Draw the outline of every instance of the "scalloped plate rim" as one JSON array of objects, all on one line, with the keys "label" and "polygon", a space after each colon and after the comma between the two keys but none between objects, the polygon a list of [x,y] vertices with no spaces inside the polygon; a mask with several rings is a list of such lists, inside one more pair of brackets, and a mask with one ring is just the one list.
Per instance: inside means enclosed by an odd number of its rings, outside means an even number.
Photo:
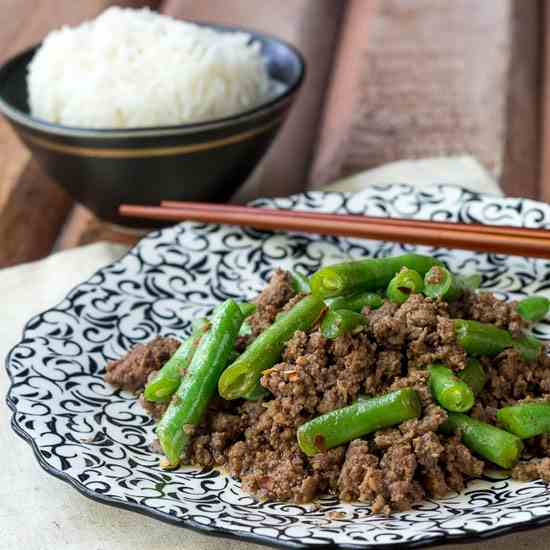
[{"label": "scalloped plate rim", "polygon": [[[470,535],[445,533],[412,542],[405,540],[393,543],[371,544],[332,543],[325,544],[307,543],[302,544],[287,540],[245,532],[237,533],[226,527],[204,525],[191,519],[180,519],[138,503],[128,503],[118,500],[112,496],[104,496],[88,489],[72,476],[46,463],[42,458],[31,435],[19,423],[16,417],[17,411],[17,404],[11,396],[15,384],[10,368],[11,356],[24,341],[29,327],[35,319],[48,313],[56,311],[65,300],[82,285],[89,284],[92,279],[102,272],[119,264],[150,240],[154,240],[165,231],[174,228],[170,226],[166,228],[156,229],[147,234],[118,259],[100,267],[87,278],[70,289],[58,303],[35,314],[24,324],[19,341],[9,351],[4,361],[4,366],[9,382],[5,402],[12,413],[10,425],[14,433],[30,446],[37,461],[42,470],[72,487],[81,495],[98,503],[140,514],[173,526],[191,530],[209,536],[261,544],[266,546],[302,550],[320,549],[357,550],[401,548],[423,548],[450,543],[463,545],[504,536],[516,532],[539,529],[550,524],[550,512],[525,521],[521,521],[479,532],[474,532]],[[494,199],[515,199],[546,203],[532,199],[520,197],[501,197],[472,190],[457,184],[434,183],[434,186],[441,188],[448,187],[466,192],[476,197],[488,197]],[[292,198],[310,194],[333,195],[351,195],[355,192],[312,190],[282,198]],[[260,198],[249,204],[261,203],[272,198]],[[396,182],[380,184],[389,187],[404,184]],[[425,189],[416,189],[419,193]]]}]

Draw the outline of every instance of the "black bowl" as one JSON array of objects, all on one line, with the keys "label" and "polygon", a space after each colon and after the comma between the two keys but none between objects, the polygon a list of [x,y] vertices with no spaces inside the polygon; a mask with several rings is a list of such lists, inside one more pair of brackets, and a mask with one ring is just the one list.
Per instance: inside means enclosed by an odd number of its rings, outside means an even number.
[{"label": "black bowl", "polygon": [[77,200],[89,208],[102,219],[126,225],[151,225],[151,221],[141,222],[118,216],[118,206],[123,203],[158,204],[161,200],[226,201],[246,179],[266,151],[282,124],[304,78],[305,64],[301,54],[292,46],[271,36],[244,29],[207,25],[221,31],[245,31],[260,44],[271,77],[284,84],[284,89],[270,100],[254,109],[225,118],[199,123],[163,127],[120,129],[86,129],[53,124],[30,116],[27,95],[26,77],[28,64],[38,46],[29,49],[10,60],[0,68],[0,110],[8,119],[20,138],[29,148],[46,171]]}]

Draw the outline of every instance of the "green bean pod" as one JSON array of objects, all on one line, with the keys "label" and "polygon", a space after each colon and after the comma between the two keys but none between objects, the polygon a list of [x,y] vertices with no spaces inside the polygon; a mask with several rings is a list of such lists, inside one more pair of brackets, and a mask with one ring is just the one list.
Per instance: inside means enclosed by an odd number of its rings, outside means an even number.
[{"label": "green bean pod", "polygon": [[243,302],[245,303],[240,303],[238,304],[244,317],[248,317],[254,313],[255,313],[257,307],[255,303],[247,302]]},{"label": "green bean pod", "polygon": [[509,331],[502,329],[490,324],[481,323],[476,321],[457,319],[454,323],[455,334],[458,342],[468,354],[475,356],[486,355],[490,356],[496,355],[505,349],[513,346],[513,338]]},{"label": "green bean pod", "polygon": [[479,361],[473,358],[469,358],[467,362],[467,366],[457,374],[472,390],[475,395],[479,394],[483,389],[485,385],[487,377],[485,370]]},{"label": "green bean pod", "polygon": [[475,400],[474,393],[467,383],[462,380],[449,369],[441,365],[433,365],[429,367],[430,376],[429,381],[430,389],[436,401],[444,408],[450,411],[457,412],[465,412],[473,407]]},{"label": "green bean pod", "polygon": [[347,310],[338,310],[336,311],[328,311],[325,315],[321,323],[321,332],[327,339],[334,339],[346,333],[353,333],[358,327],[365,326],[368,322],[367,318],[359,313]]},{"label": "green bean pod", "polygon": [[390,301],[398,304],[402,304],[408,299],[411,294],[419,293],[423,291],[424,285],[422,277],[417,271],[408,268],[404,268],[392,278],[388,285],[386,292],[387,297]]},{"label": "green bean pod", "polygon": [[243,396],[244,399],[251,401],[256,401],[266,396],[270,392],[259,383],[259,380],[256,385],[250,392]]},{"label": "green bean pod", "polygon": [[497,327],[493,325],[470,320],[457,319],[453,321],[454,325],[455,334],[457,341],[469,355],[476,356],[494,356],[508,348],[512,347],[517,349],[523,359],[527,361],[532,361],[537,358],[543,347],[542,343],[533,336],[527,335],[520,338],[514,339],[509,331]]},{"label": "green bean pod", "polygon": [[535,337],[531,335],[525,335],[520,338],[514,340],[513,346],[520,354],[523,359],[528,362],[535,361],[540,354],[543,348],[543,344]]},{"label": "green bean pod", "polygon": [[523,447],[521,440],[516,436],[494,426],[461,413],[449,412],[447,420],[440,428],[444,433],[460,433],[462,441],[467,447],[485,459],[505,469],[513,467],[520,457]]},{"label": "green bean pod", "polygon": [[439,298],[448,302],[458,299],[463,293],[463,288],[453,274],[448,270],[441,266],[433,266],[426,274],[424,278],[424,294],[431,298]]},{"label": "green bean pod", "polygon": [[325,300],[328,306],[332,310],[348,310],[360,313],[365,307],[369,307],[371,309],[378,309],[384,303],[384,299],[380,294],[373,292],[362,292],[350,295],[342,296]]},{"label": "green bean pod", "polygon": [[542,296],[530,296],[519,301],[516,305],[516,309],[522,318],[531,322],[537,322],[542,320],[547,314],[550,308],[550,300]]},{"label": "green bean pod", "polygon": [[239,336],[244,337],[252,335],[252,328],[248,319],[250,316],[256,312],[257,306],[255,303],[247,302],[249,303],[239,303],[239,307],[245,319],[241,325],[239,332]]},{"label": "green bean pod", "polygon": [[433,265],[444,265],[438,260],[429,256],[414,254],[405,255],[382,258],[368,258],[363,260],[346,262],[327,266],[314,273],[310,279],[312,293],[323,298],[346,295],[361,291],[375,291],[381,289],[385,289],[393,277],[404,267],[417,271],[422,277]]},{"label": "green bean pod", "polygon": [[297,434],[299,447],[306,455],[310,456],[348,442],[372,432],[395,425],[410,419],[419,417],[421,412],[421,403],[415,390],[411,388],[405,388],[387,394],[367,399],[360,398],[350,406],[335,410],[313,419],[299,427]]},{"label": "green bean pod", "polygon": [[161,446],[171,465],[176,465],[190,440],[192,429],[199,424],[216,389],[216,385],[234,350],[236,339],[243,319],[243,315],[238,305],[232,300],[228,300],[216,309],[211,320],[211,328],[202,339],[193,357],[186,374],[170,404],[158,424],[156,430]]},{"label": "green bean pod", "polygon": [[252,335],[252,327],[249,322],[246,318],[243,322],[239,331],[239,336],[243,337]]},{"label": "green bean pod", "polygon": [[307,294],[311,293],[311,289],[309,279],[307,276],[302,274],[298,272],[292,272],[292,287],[296,293],[302,293]]},{"label": "green bean pod", "polygon": [[325,307],[324,302],[315,296],[309,295],[300,301],[289,311],[278,317],[275,322],[255,339],[232,365],[227,368],[219,380],[218,388],[220,396],[229,400],[247,396],[254,390],[264,371],[272,367],[279,359],[286,343],[297,330],[308,330],[319,318]]},{"label": "green bean pod", "polygon": [[191,336],[184,341],[172,356],[163,366],[156,375],[145,387],[144,392],[144,396],[146,400],[154,402],[168,401],[177,390],[181,382],[183,372],[188,368],[194,354],[203,336],[209,330],[210,322],[206,319],[202,319],[195,323]]},{"label": "green bean pod", "polygon": [[504,427],[508,431],[524,439],[550,432],[550,402],[533,401],[505,407],[497,411],[497,419]]},{"label": "green bean pod", "polygon": [[462,289],[476,290],[480,288],[482,278],[480,274],[476,273],[468,275],[455,275],[455,279]]}]

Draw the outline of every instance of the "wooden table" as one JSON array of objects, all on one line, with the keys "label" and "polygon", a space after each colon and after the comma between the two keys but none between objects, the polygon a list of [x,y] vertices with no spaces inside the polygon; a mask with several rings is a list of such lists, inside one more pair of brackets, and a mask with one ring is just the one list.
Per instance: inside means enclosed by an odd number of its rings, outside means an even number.
[{"label": "wooden table", "polygon": [[[247,196],[284,194],[327,183],[338,177],[400,158],[469,153],[475,155],[510,194],[550,199],[550,156],[543,153],[550,147],[550,109],[546,108],[544,90],[550,90],[550,62],[543,63],[544,15],[550,29],[550,16],[543,0],[501,0],[485,4],[474,0],[457,0],[442,7],[439,0],[288,0],[275,17],[269,14],[270,7],[252,0],[232,0],[229,12],[224,0],[199,3],[188,0],[166,0],[160,8],[176,16],[245,24],[275,33],[299,45],[309,63],[308,79],[290,119],[265,162],[261,184]],[[140,238],[137,232],[121,231],[97,220],[90,212],[78,205],[40,170],[4,120],[0,121],[0,268],[40,258],[55,251],[103,239],[131,244]],[[73,24],[94,16],[113,1],[105,0],[72,1],[4,0],[0,21],[0,59],[5,59],[41,39],[48,31],[63,24]],[[161,5],[156,0],[125,0],[130,5]]]}]

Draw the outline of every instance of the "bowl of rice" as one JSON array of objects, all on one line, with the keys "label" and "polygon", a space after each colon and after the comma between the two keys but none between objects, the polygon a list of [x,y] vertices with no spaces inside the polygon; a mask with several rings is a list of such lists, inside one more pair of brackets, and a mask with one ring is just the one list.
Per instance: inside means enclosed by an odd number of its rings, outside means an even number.
[{"label": "bowl of rice", "polygon": [[72,28],[67,27],[51,32],[42,43],[14,57],[0,68],[0,109],[47,172],[79,201],[104,220],[128,224],[118,216],[118,206],[123,203],[156,204],[163,200],[224,201],[231,197],[252,171],[264,154],[284,121],[303,80],[305,68],[303,58],[294,47],[274,37],[248,30],[175,20],[148,10],[111,7],[93,20]]}]

